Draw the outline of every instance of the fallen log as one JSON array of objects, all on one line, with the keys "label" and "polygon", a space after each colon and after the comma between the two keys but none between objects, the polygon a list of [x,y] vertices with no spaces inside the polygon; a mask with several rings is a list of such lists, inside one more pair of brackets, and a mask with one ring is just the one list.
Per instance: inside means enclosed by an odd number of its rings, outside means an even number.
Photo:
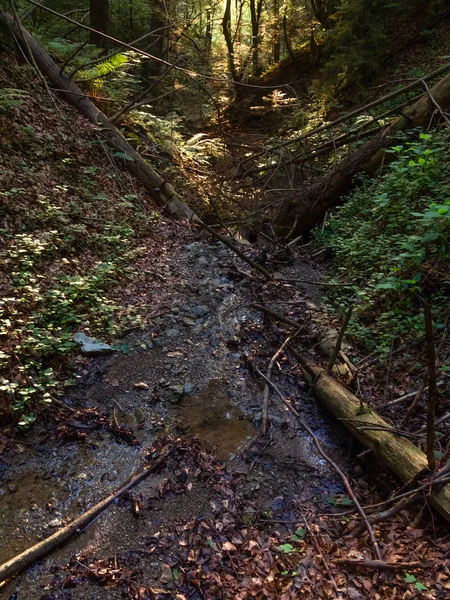
[{"label": "fallen log", "polygon": [[[337,381],[328,375],[326,370],[322,368],[290,346],[289,350],[299,362],[316,398],[346,427],[367,447],[371,449],[378,460],[393,471],[401,480],[407,482],[414,478],[417,474],[427,468],[427,459],[424,453],[408,440],[401,437],[392,432],[389,424]],[[450,523],[450,485],[448,484],[438,489],[434,489],[428,497],[430,504]]]},{"label": "fallen log", "polygon": [[[372,176],[382,164],[385,157],[385,146],[399,131],[428,124],[432,116],[437,111],[436,104],[443,111],[450,109],[450,74],[448,74],[432,88],[428,90],[411,106],[404,110],[402,114],[373,138],[367,142],[356,152],[333,167],[332,172],[318,178],[307,188],[301,191],[300,197],[290,199],[281,207],[276,223],[281,233],[286,232],[297,235],[307,232],[324,219],[330,208],[338,204],[341,197],[352,189],[356,175],[362,172]],[[292,224],[297,221],[296,227],[292,230]]]},{"label": "fallen log", "polygon": [[109,143],[114,150],[124,154],[123,166],[143,185],[157,205],[176,218],[196,220],[196,216],[192,209],[179,198],[173,187],[162,178],[133,148],[109,119],[86,97],[81,90],[58,66],[49,55],[23,27],[8,13],[0,8],[0,18],[11,30],[27,55],[31,52],[33,60],[43,76],[47,77],[60,91],[59,93],[86,118],[99,128],[101,134]]},{"label": "fallen log", "polygon": [[27,567],[53,550],[61,546],[74,536],[81,532],[88,526],[107,508],[118,498],[125,492],[134,487],[158,469],[165,461],[170,453],[170,449],[166,446],[160,452],[158,457],[150,464],[145,466],[136,472],[124,483],[116,490],[70,523],[47,538],[37,543],[0,566],[0,583],[14,576]]}]

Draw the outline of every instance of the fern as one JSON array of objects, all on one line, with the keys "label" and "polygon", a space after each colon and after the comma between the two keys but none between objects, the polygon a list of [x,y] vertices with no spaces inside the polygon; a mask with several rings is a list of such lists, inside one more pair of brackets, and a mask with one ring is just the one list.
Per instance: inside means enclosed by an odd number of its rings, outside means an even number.
[{"label": "fern", "polygon": [[0,90],[0,111],[7,111],[15,107],[22,105],[30,96],[26,91],[13,88],[4,88]]},{"label": "fern", "polygon": [[125,152],[117,151],[115,153],[114,151],[114,156],[121,159],[122,160],[129,161],[133,161],[136,159],[129,154]]},{"label": "fern", "polygon": [[123,53],[119,53],[88,69],[82,70],[77,73],[75,80],[78,82],[91,80],[103,77],[118,70],[125,65],[129,63],[129,58]]}]

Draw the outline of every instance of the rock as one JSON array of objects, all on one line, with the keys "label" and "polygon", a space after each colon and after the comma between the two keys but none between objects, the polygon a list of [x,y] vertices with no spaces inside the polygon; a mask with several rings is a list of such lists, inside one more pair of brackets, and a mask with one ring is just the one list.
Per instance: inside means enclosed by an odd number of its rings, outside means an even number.
[{"label": "rock", "polygon": [[82,333],[76,333],[72,338],[81,346],[81,350],[84,354],[93,356],[108,354],[114,352],[114,349],[109,345],[105,343],[101,342]]},{"label": "rock", "polygon": [[274,498],[272,502],[272,510],[276,511],[284,509],[285,501],[284,497],[280,496],[275,498]]},{"label": "rock", "polygon": [[186,304],[182,306],[182,310],[186,312],[190,312],[191,308],[189,305]]},{"label": "rock", "polygon": [[62,523],[61,519],[60,518],[56,518],[54,519],[48,523],[48,526],[52,528],[60,527]]},{"label": "rock", "polygon": [[166,335],[169,337],[177,337],[180,335],[180,331],[179,330],[175,328],[172,328],[165,331],[165,335]]},{"label": "rock", "polygon": [[179,402],[184,394],[184,385],[173,385],[168,387],[168,388],[164,390],[164,396],[165,400],[173,404]]},{"label": "rock", "polygon": [[198,265],[203,266],[207,266],[210,264],[210,260],[206,257],[204,256],[200,256],[197,261]]},{"label": "rock", "polygon": [[134,388],[138,389],[147,390],[149,389],[149,385],[144,382],[137,382],[134,384]]},{"label": "rock", "polygon": [[184,386],[184,394],[188,394],[192,393],[192,392],[194,388],[193,384],[189,383],[185,383]]},{"label": "rock", "polygon": [[199,305],[197,306],[196,306],[192,309],[192,313],[198,318],[200,318],[204,316],[210,312],[210,308],[208,306],[204,305]]},{"label": "rock", "polygon": [[195,326],[196,324],[196,322],[191,318],[187,317],[183,317],[181,320],[183,323],[189,326]]},{"label": "rock", "polygon": [[195,334],[200,334],[202,331],[202,326],[201,324],[197,324],[192,330],[192,333]]}]

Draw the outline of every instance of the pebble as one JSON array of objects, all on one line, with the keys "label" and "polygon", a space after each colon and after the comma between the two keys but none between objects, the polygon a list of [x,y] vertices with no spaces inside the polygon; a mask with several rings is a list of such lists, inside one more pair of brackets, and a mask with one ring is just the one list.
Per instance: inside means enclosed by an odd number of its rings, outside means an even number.
[{"label": "pebble", "polygon": [[180,335],[180,331],[179,330],[175,328],[172,328],[167,330],[166,329],[165,334],[169,337],[177,337]]},{"label": "pebble", "polygon": [[49,522],[48,525],[49,527],[54,528],[61,526],[62,522],[61,519],[57,518]]},{"label": "pebble", "polygon": [[189,383],[185,383],[184,386],[184,393],[186,394],[191,394],[194,388],[193,384]]},{"label": "pebble", "polygon": [[196,324],[196,323],[192,318],[186,317],[181,318],[182,322],[189,326],[195,326]]},{"label": "pebble", "polygon": [[204,256],[200,256],[197,261],[197,263],[201,266],[207,266],[210,264],[210,260],[206,257]]},{"label": "pebble", "polygon": [[197,305],[192,309],[192,313],[198,318],[200,318],[204,316],[210,312],[210,308],[206,305]]},{"label": "pebble", "polygon": [[189,305],[186,304],[182,306],[182,310],[186,312],[190,312],[191,308]]}]

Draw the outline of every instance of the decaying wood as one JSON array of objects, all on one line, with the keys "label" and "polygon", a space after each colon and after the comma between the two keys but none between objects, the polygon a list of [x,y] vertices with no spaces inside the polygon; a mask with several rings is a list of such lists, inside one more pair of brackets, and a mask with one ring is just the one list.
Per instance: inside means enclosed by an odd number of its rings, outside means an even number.
[{"label": "decaying wood", "polygon": [[[366,446],[372,450],[379,461],[389,468],[403,481],[410,481],[420,472],[427,468],[427,459],[424,453],[408,440],[401,437],[392,432],[390,425],[376,413],[367,407],[353,394],[327,374],[326,370],[317,365],[309,358],[302,355],[290,345],[290,351],[302,366],[305,376],[318,400],[336,417]],[[432,490],[428,498],[430,503],[446,520],[450,521],[450,484],[436,490]]]},{"label": "decaying wood", "polygon": [[342,565],[350,567],[360,567],[368,569],[383,570],[406,571],[404,570],[421,569],[426,568],[430,565],[422,562],[395,563],[391,563],[378,560],[364,560],[343,558],[341,559],[334,559],[333,563],[337,565]]},{"label": "decaying wood", "polygon": [[349,192],[353,188],[355,176],[359,173],[364,172],[370,175],[374,174],[381,165],[385,157],[385,147],[389,139],[395,139],[395,134],[402,130],[428,124],[436,109],[436,102],[443,112],[450,108],[450,73],[435,85],[429,92],[425,92],[413,105],[409,107],[396,119],[349,157],[336,165],[332,172],[316,179],[307,189],[302,190],[298,198],[291,198],[284,204],[279,213],[277,223],[280,232],[290,231],[293,222],[297,219],[297,225],[294,232],[295,236],[308,231],[324,218],[327,211],[338,203],[341,196]]},{"label": "decaying wood", "polygon": [[432,320],[431,303],[427,301],[424,307],[425,332],[427,351],[427,362],[429,386],[427,404],[427,455],[428,465],[431,471],[435,468],[436,460],[434,449],[436,435],[435,434],[435,409],[437,393],[436,358],[436,353],[434,343],[433,325]]},{"label": "decaying wood", "polygon": [[53,550],[61,546],[71,538],[79,533],[92,523],[98,516],[126,491],[134,487],[145,479],[152,473],[156,471],[166,460],[169,455],[171,450],[166,446],[160,452],[158,457],[149,464],[137,471],[124,483],[115,491],[67,525],[47,538],[37,543],[0,566],[0,582],[4,581],[14,576],[27,567]]},{"label": "decaying wood", "polygon": [[114,150],[123,153],[125,159],[121,161],[124,167],[132,174],[136,176],[155,202],[171,215],[177,218],[196,220],[196,214],[178,196],[173,187],[160,176],[132,147],[108,118],[85,96],[80,89],[68,76],[61,72],[60,68],[26,30],[18,25],[10,14],[0,9],[0,18],[11,29],[26,53],[31,52],[33,59],[41,73],[47,77],[58,89],[62,90],[61,95],[85,117],[99,128],[100,134],[107,140]]}]

